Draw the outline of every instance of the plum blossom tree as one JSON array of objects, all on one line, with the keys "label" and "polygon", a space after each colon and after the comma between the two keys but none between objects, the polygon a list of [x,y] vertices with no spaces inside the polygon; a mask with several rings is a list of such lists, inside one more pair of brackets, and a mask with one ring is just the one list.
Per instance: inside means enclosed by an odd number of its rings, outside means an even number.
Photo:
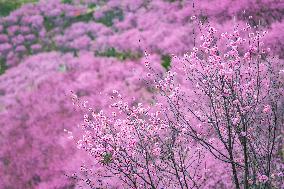
[{"label": "plum blossom tree", "polygon": [[[261,188],[271,188],[273,180],[271,176],[275,170],[275,164],[272,157],[275,153],[275,145],[277,134],[280,128],[283,115],[279,110],[280,95],[279,91],[281,84],[279,81],[279,75],[272,65],[276,63],[268,54],[269,50],[263,44],[262,39],[267,31],[257,31],[253,33],[246,32],[242,35],[241,31],[236,28],[232,34],[223,33],[220,40],[213,34],[217,31],[210,26],[207,33],[201,35],[201,39],[203,43],[200,50],[194,48],[193,52],[189,55],[185,55],[179,62],[176,69],[181,69],[184,73],[197,98],[190,99],[185,93],[175,91],[169,96],[175,99],[167,101],[175,108],[172,111],[178,123],[186,125],[188,135],[195,139],[214,155],[217,159],[229,163],[232,168],[233,180],[236,188],[249,188],[253,186]],[[203,133],[198,132],[191,124],[191,116],[198,120],[207,131]],[[220,141],[224,147],[224,151],[219,150],[218,146],[212,145],[208,139],[212,137]],[[220,51],[216,40],[220,41],[224,40],[228,50],[224,52]],[[242,52],[244,45],[250,48],[246,52]],[[181,101],[182,106],[178,106],[176,99]],[[241,29],[244,31],[249,30],[249,27]]]},{"label": "plum blossom tree", "polygon": [[[279,111],[281,81],[283,69],[279,73],[272,65],[278,60],[269,56],[270,49],[265,47],[262,40],[267,32],[259,29],[255,32],[251,31],[250,26],[240,29],[236,26],[233,33],[222,33],[219,39],[216,35],[216,29],[207,25],[203,26],[200,21],[199,26],[202,35],[200,49],[194,47],[192,52],[185,54],[183,58],[173,57],[175,60],[171,70],[164,74],[153,69],[150,63],[146,61],[146,66],[150,72],[144,80],[150,86],[150,90],[155,91],[156,96],[151,106],[146,107],[134,100],[129,104],[123,100],[122,96],[115,90],[110,98],[117,100],[110,105],[114,109],[112,113],[107,114],[102,111],[95,113],[92,108],[88,109],[89,113],[84,116],[82,127],[85,133],[78,143],[78,147],[85,150],[98,161],[116,175],[130,188],[158,188],[162,187],[171,188],[202,188],[206,178],[206,159],[204,159],[204,152],[208,152],[217,159],[231,166],[232,181],[237,189],[244,188],[269,188],[276,187],[276,165],[274,159],[276,151],[276,141],[280,128],[283,123],[283,112]],[[74,104],[87,108],[86,104],[81,102],[77,96],[73,96]],[[227,45],[220,49],[219,44]]]}]

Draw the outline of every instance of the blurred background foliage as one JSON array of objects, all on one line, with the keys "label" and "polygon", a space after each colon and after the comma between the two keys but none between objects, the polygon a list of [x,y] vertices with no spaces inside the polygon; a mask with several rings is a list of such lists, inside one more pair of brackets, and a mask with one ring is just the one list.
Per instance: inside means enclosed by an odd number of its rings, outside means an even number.
[{"label": "blurred background foliage", "polygon": [[0,0],[0,17],[6,16],[9,15],[10,12],[22,6],[23,4],[28,3],[35,3],[39,1],[37,0]]}]

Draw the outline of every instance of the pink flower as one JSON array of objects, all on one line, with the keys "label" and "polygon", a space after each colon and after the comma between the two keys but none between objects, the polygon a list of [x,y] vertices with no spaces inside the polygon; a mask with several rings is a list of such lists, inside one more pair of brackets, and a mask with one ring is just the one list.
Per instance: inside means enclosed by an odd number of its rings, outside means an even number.
[{"label": "pink flower", "polygon": [[253,184],[253,180],[251,179],[249,179],[248,182],[251,186]]},{"label": "pink flower", "polygon": [[10,41],[9,40],[8,36],[4,34],[0,34],[0,42],[2,43]]},{"label": "pink flower", "polygon": [[240,132],[241,136],[245,137],[246,136],[246,132],[241,132],[241,134]]},{"label": "pink flower", "polygon": [[271,106],[270,105],[266,105],[263,110],[263,113],[269,113],[271,110]]},{"label": "pink flower", "polygon": [[16,47],[15,51],[18,52],[24,52],[26,49],[26,47],[22,45],[21,45],[17,47]]},{"label": "pink flower", "polygon": [[284,69],[282,70],[280,70],[279,73],[280,78],[284,83]]},{"label": "pink flower", "polygon": [[239,117],[235,117],[237,118],[233,118],[232,121],[233,125],[237,125],[240,119]]},{"label": "pink flower", "polygon": [[258,177],[259,182],[264,183],[266,183],[268,181],[268,177],[266,175],[262,175]]}]

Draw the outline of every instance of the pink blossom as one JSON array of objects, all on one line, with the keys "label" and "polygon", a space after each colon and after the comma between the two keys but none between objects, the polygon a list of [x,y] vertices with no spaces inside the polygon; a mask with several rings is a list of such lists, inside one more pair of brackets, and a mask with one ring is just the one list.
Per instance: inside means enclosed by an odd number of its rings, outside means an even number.
[{"label": "pink blossom", "polygon": [[259,182],[264,183],[266,183],[268,181],[268,177],[266,175],[262,175],[258,177]]},{"label": "pink blossom", "polygon": [[270,105],[266,105],[263,110],[264,113],[269,113],[271,110],[271,106]]}]

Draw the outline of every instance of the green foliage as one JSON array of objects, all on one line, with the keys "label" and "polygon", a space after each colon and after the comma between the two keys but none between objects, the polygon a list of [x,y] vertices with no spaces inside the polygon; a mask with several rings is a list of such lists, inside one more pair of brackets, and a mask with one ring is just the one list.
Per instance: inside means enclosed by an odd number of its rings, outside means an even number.
[{"label": "green foliage", "polygon": [[109,27],[111,27],[113,24],[113,20],[116,18],[118,18],[120,22],[121,21],[124,19],[123,11],[120,9],[117,9],[113,10],[105,12],[103,17],[98,19],[96,19],[96,23],[97,22],[101,23]]},{"label": "green foliage", "polygon": [[127,52],[120,52],[116,50],[116,49],[112,47],[113,48],[110,48],[103,52],[98,52],[97,51],[96,56],[111,57],[114,57],[120,60],[133,59],[131,60],[136,59],[137,59],[141,57],[141,54],[137,53],[133,53],[129,51]]},{"label": "green foliage", "polygon": [[68,4],[72,4],[73,0],[61,0],[61,3]]},{"label": "green foliage", "polygon": [[[66,21],[63,27],[66,28],[73,24],[71,23],[78,22],[88,22],[94,20],[99,23],[101,23],[109,27],[111,27],[113,24],[113,20],[117,18],[118,19],[121,21],[124,19],[123,12],[121,9],[116,9],[105,12],[103,17],[102,17],[98,19],[94,19],[93,14],[95,10],[96,12],[97,6],[97,5],[93,3],[91,4],[89,4],[88,7],[87,12],[83,14],[81,14],[77,16],[76,17]],[[47,28],[51,28],[48,24],[47,27]],[[65,16],[63,15],[62,15],[63,17]]]},{"label": "green foliage", "polygon": [[[83,14],[81,14],[75,17],[70,19],[66,19],[64,23],[63,28],[65,29],[73,24],[73,23],[78,22],[88,22],[92,20],[93,20],[93,18],[92,11],[88,11],[87,13]],[[64,14],[60,15],[63,17],[64,17]]]},{"label": "green foliage", "polygon": [[92,3],[88,5],[88,8],[91,10],[93,10],[98,6],[94,3]]},{"label": "green foliage", "polygon": [[169,69],[171,65],[171,56],[167,55],[162,55],[162,65],[166,70],[170,70]]},{"label": "green foliage", "polygon": [[4,73],[7,68],[5,62],[6,61],[2,58],[0,58],[0,75]]},{"label": "green foliage", "polygon": [[67,71],[67,66],[64,64],[60,64],[58,68],[59,73],[60,72],[64,72],[63,73]]},{"label": "green foliage", "polygon": [[92,12],[87,12],[89,13],[79,15],[75,18],[75,22],[82,22],[80,21],[84,22],[88,22],[92,20],[93,19],[93,15]]},{"label": "green foliage", "polygon": [[37,0],[0,0],[0,17],[9,15],[12,11],[18,8],[24,4],[29,3],[35,3],[39,1]]},{"label": "green foliage", "polygon": [[199,17],[199,21],[200,20],[202,24],[207,23],[209,22],[208,17],[207,15],[203,14],[202,13]]},{"label": "green foliage", "polygon": [[55,25],[52,21],[52,20],[47,17],[44,17],[44,26],[47,31],[51,31],[55,26]]},{"label": "green foliage", "polygon": [[111,163],[112,161],[112,154],[110,153],[106,153],[108,152],[104,153],[102,158],[101,162],[103,165],[107,165]]},{"label": "green foliage", "polygon": [[43,52],[47,52],[58,51],[59,49],[54,41],[50,39],[49,42],[49,44],[45,44],[43,47]]}]

